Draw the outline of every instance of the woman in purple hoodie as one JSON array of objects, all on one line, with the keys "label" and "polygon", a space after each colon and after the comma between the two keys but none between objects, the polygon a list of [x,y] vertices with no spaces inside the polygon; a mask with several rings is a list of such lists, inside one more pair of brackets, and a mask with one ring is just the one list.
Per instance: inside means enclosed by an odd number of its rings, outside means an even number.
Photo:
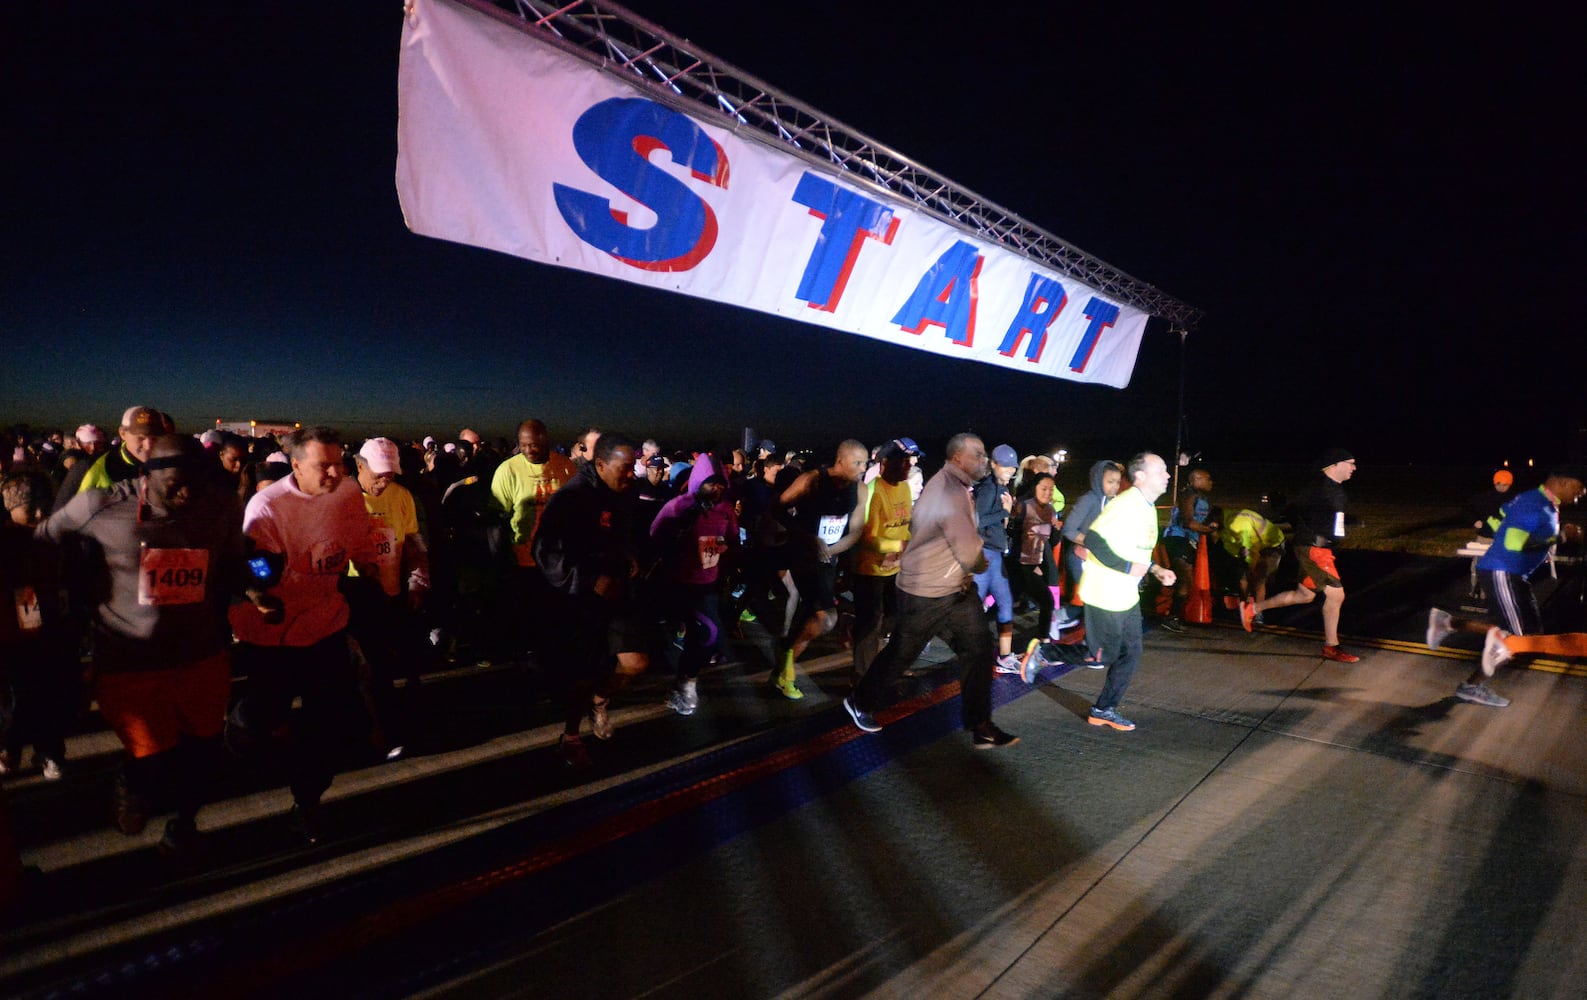
[{"label": "woman in purple hoodie", "polygon": [[686,491],[664,505],[651,526],[651,538],[662,567],[658,575],[666,583],[662,602],[674,635],[682,635],[682,651],[677,660],[677,685],[665,704],[679,715],[689,716],[698,708],[697,677],[717,649],[722,635],[719,582],[723,558],[738,547],[739,531],[733,504],[726,499],[727,480],[715,456],[702,455],[691,470]]}]

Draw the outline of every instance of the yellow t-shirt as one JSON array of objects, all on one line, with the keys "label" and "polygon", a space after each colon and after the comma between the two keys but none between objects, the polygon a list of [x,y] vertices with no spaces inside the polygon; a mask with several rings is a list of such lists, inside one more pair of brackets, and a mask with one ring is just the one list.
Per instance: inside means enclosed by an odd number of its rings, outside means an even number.
[{"label": "yellow t-shirt", "polygon": [[[404,543],[409,536],[418,534],[416,505],[410,492],[399,484],[390,483],[378,498],[362,493],[365,509],[369,517],[370,540],[378,579],[384,593],[388,596],[397,596],[401,591],[401,562]],[[349,570],[350,575],[358,575],[355,567]]]},{"label": "yellow t-shirt", "polygon": [[866,519],[856,551],[855,572],[863,575],[883,577],[895,575],[899,572],[898,554],[902,552],[909,538],[912,513],[912,490],[907,480],[897,485],[890,484],[880,478],[862,488],[871,491],[866,506]]},{"label": "yellow t-shirt", "polygon": [[[1108,503],[1086,531],[1087,538],[1101,537],[1116,555],[1133,563],[1150,563],[1158,535],[1157,512],[1136,488],[1128,488]],[[1084,565],[1079,590],[1080,598],[1085,605],[1116,612],[1126,611],[1139,603],[1141,579],[1103,565],[1089,551]]]},{"label": "yellow t-shirt", "polygon": [[533,464],[520,452],[498,466],[491,482],[491,492],[496,509],[507,514],[517,563],[521,566],[534,566],[531,550],[539,515],[553,493],[577,474],[577,468],[571,459],[553,451],[544,463]]},{"label": "yellow t-shirt", "polygon": [[1247,509],[1243,509],[1223,527],[1220,536],[1223,547],[1229,554],[1253,564],[1262,550],[1279,548],[1285,542],[1282,530],[1258,512]]}]

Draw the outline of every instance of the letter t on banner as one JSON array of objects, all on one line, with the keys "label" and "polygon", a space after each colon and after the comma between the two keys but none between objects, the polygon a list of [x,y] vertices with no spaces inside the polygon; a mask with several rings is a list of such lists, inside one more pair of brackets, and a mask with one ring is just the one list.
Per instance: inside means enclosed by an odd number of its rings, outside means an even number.
[{"label": "letter t on banner", "polygon": [[890,246],[898,229],[899,221],[888,206],[850,191],[810,172],[804,172],[791,200],[809,209],[811,215],[824,221],[795,295],[811,307],[827,312],[836,311],[864,241],[868,237]]}]

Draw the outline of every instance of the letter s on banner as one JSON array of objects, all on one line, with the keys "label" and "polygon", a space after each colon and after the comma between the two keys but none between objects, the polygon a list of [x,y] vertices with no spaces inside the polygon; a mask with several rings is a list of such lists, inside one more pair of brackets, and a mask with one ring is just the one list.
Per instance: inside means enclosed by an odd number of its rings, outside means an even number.
[{"label": "letter s on banner", "polygon": [[686,271],[697,265],[711,252],[719,231],[713,209],[682,182],[647,159],[655,149],[666,149],[673,161],[689,169],[696,179],[726,189],[729,171],[726,153],[691,118],[651,101],[638,98],[612,98],[593,105],[576,120],[572,133],[575,148],[583,162],[601,178],[657,214],[657,224],[645,230],[628,226],[626,213],[613,208],[608,199],[559,183],[553,183],[554,200],[566,224],[586,243],[633,267],[651,271]]}]

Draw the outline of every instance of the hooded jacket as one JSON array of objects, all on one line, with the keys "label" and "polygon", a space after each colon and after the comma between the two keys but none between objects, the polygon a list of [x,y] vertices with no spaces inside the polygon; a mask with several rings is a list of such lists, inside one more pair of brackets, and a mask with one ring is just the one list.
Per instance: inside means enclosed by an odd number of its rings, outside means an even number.
[{"label": "hooded jacket", "polygon": [[626,589],[631,567],[631,530],[628,522],[633,507],[623,495],[612,490],[598,477],[593,465],[586,464],[565,486],[553,493],[540,515],[532,545],[534,562],[554,589],[575,600],[596,598],[596,582],[604,576]]},{"label": "hooded jacket", "polygon": [[[702,455],[690,471],[686,491],[665,504],[650,527],[651,537],[659,554],[671,568],[667,578],[682,584],[705,585],[717,582],[722,554],[738,543],[738,523],[733,504],[725,493],[726,476],[714,456]],[[724,497],[710,508],[699,504],[698,492],[702,484],[713,475],[723,480]]]},{"label": "hooded jacket", "polygon": [[1072,543],[1079,544],[1079,536],[1089,528],[1109,500],[1104,491],[1103,482],[1105,473],[1117,463],[1103,459],[1093,464],[1089,472],[1090,490],[1079,498],[1065,513],[1062,531],[1063,537]]}]

